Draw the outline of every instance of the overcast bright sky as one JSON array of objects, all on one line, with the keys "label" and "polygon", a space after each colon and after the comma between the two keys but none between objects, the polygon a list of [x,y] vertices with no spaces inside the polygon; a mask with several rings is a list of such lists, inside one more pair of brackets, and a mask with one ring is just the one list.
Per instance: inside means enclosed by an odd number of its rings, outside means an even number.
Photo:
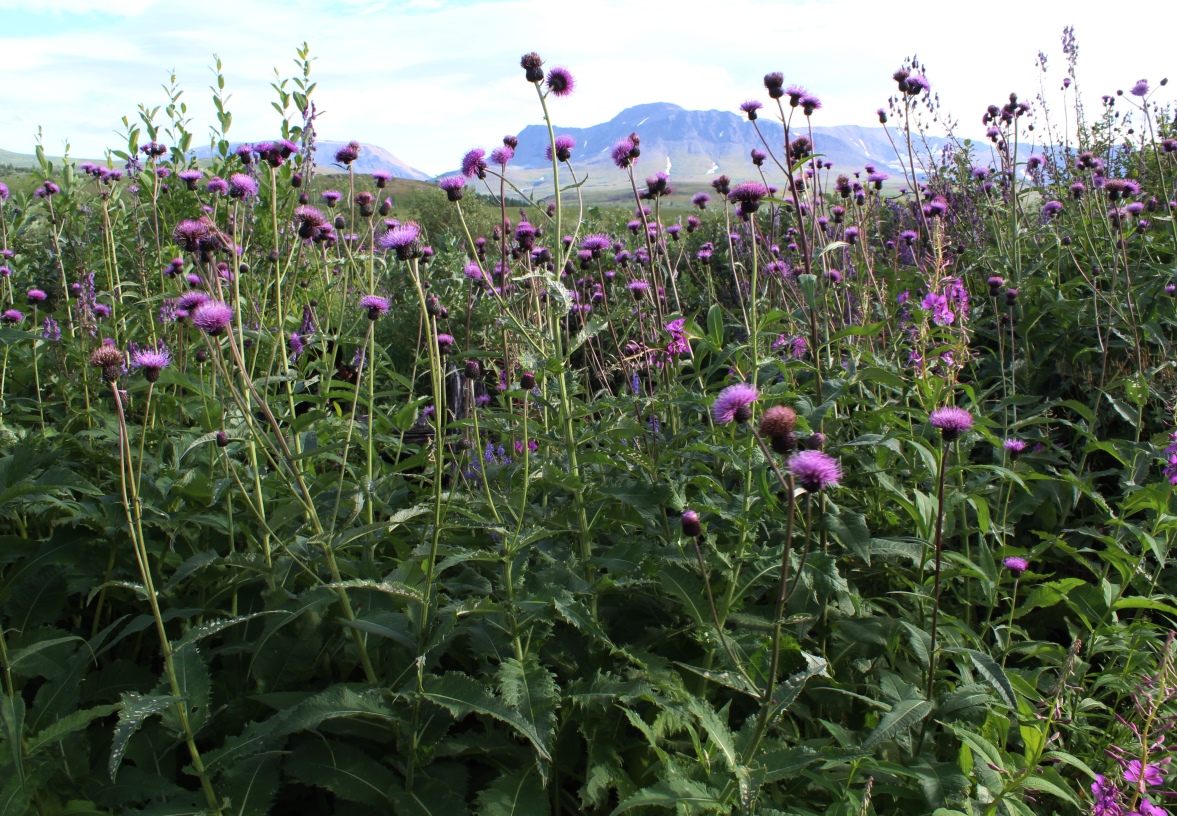
[{"label": "overcast bright sky", "polygon": [[[275,137],[279,120],[272,108],[274,68],[289,76],[296,45],[309,41],[315,62],[320,137],[375,143],[429,174],[452,169],[470,146],[494,146],[502,136],[541,120],[536,97],[518,65],[519,55],[535,49],[550,65],[566,65],[577,78],[576,93],[552,104],[557,124],[586,126],[606,121],[631,104],[666,100],[693,109],[736,109],[745,98],[764,98],[761,76],[777,69],[824,100],[813,124],[878,124],[874,112],[895,88],[889,76],[907,55],[918,54],[941,101],[976,136],[985,105],[1004,101],[1012,89],[1028,100],[1039,91],[1038,50],[1049,56],[1045,87],[1055,103],[1065,67],[1059,41],[1063,26],[1074,24],[1080,48],[1079,85],[1091,110],[1100,97],[1146,77],[1154,85],[1173,70],[1176,11],[1172,3],[1139,2],[1126,6],[1057,0],[966,2],[949,11],[947,4],[893,3],[876,0],[724,0],[716,3],[637,0],[398,0],[201,0],[195,4],[146,0],[0,0],[0,148],[31,153],[37,126],[43,126],[46,151],[58,154],[68,139],[73,156],[94,158],[119,145],[122,115],[135,117],[138,104],[159,105],[166,101],[160,86],[176,70],[199,142],[214,121],[210,91],[212,54],[223,60],[234,119],[230,137],[241,141]],[[1176,81],[1157,96],[1170,101]]]}]

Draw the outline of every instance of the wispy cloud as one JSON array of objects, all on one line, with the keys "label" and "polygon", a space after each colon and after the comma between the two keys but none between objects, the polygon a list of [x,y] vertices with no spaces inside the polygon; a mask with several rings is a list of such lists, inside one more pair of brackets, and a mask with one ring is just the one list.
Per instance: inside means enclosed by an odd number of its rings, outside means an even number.
[{"label": "wispy cloud", "polygon": [[[164,101],[160,85],[176,70],[199,137],[214,120],[208,87],[213,53],[224,60],[236,138],[270,137],[280,124],[272,108],[274,69],[288,77],[297,43],[311,42],[323,136],[374,142],[430,173],[450,169],[469,146],[489,144],[540,119],[534,93],[518,67],[519,54],[533,50],[574,70],[578,92],[552,106],[560,121],[577,127],[601,122],[629,105],[662,100],[693,108],[734,110],[743,99],[762,95],[761,76],[778,69],[824,98],[820,124],[871,124],[893,88],[888,76],[907,54],[919,53],[945,106],[975,134],[982,108],[1015,90],[1030,99],[1043,87],[1055,102],[1063,65],[1058,45],[1062,26],[1075,21],[1082,51],[1080,69],[1088,101],[1142,77],[1161,78],[1170,50],[1166,26],[1140,26],[1135,15],[1099,14],[1098,24],[1084,22],[1079,4],[1048,0],[1035,4],[1032,17],[1023,3],[974,4],[912,14],[868,0],[725,0],[700,12],[688,3],[605,0],[573,6],[542,0],[384,0],[376,3],[359,0],[204,0],[195,16],[191,7],[148,0],[86,0],[33,6],[25,0],[1,0],[0,52],[5,54],[5,100],[0,109],[0,132],[6,149],[30,150],[36,126],[43,124],[50,149],[69,138],[75,154],[92,156],[116,145],[122,117]],[[1042,78],[1033,65],[1038,50],[1048,52],[1051,72]]]}]

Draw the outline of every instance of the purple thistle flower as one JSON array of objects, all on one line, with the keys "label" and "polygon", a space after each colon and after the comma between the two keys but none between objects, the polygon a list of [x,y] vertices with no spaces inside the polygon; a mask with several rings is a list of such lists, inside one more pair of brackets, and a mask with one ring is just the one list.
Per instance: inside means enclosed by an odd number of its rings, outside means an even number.
[{"label": "purple thistle flower", "polygon": [[692,204],[699,209],[702,210],[706,209],[706,205],[710,202],[711,198],[707,193],[701,192],[695,194],[692,198]]},{"label": "purple thistle flower", "polygon": [[560,97],[564,97],[570,95],[575,88],[575,81],[572,74],[567,68],[561,66],[557,66],[549,69],[547,77],[547,85],[550,93],[555,96]]},{"label": "purple thistle flower", "polygon": [[17,324],[23,321],[24,317],[23,313],[16,309],[7,309],[0,316],[0,322],[11,325]]},{"label": "purple thistle flower", "polygon": [[619,169],[624,169],[632,163],[632,154],[635,148],[633,141],[629,137],[624,137],[613,144],[611,151],[611,156],[614,163]]},{"label": "purple thistle flower", "polygon": [[717,424],[725,424],[733,421],[746,422],[751,416],[751,404],[758,399],[758,391],[754,385],[747,383],[738,383],[727,387],[720,391],[711,408],[712,420]]},{"label": "purple thistle flower", "polygon": [[485,150],[478,147],[467,152],[464,156],[461,163],[461,174],[468,178],[485,178],[485,173],[487,166],[484,158],[486,154]]},{"label": "purple thistle flower", "polygon": [[810,116],[813,112],[822,108],[822,102],[817,96],[810,94],[806,94],[800,98],[800,104],[806,116]]},{"label": "purple thistle flower", "polygon": [[510,147],[505,145],[495,148],[490,155],[491,161],[496,164],[504,166],[510,162],[514,157],[514,150]]},{"label": "purple thistle flower", "polygon": [[7,201],[10,195],[10,191],[6,184],[0,182],[0,203]]},{"label": "purple thistle flower", "polygon": [[972,416],[967,410],[952,406],[946,406],[932,411],[929,417],[929,422],[935,427],[941,430],[942,436],[945,441],[952,441],[971,430],[974,420]]},{"label": "purple thistle flower", "polygon": [[346,166],[351,164],[358,158],[361,151],[361,146],[359,142],[353,140],[337,150],[335,157],[335,162]]},{"label": "purple thistle flower", "polygon": [[751,214],[757,211],[763,198],[769,195],[767,187],[757,181],[746,181],[736,185],[728,194],[728,198],[734,203],[738,203],[741,212]]},{"label": "purple thistle flower", "polygon": [[142,368],[145,379],[151,383],[158,381],[161,370],[170,364],[170,356],[166,348],[161,345],[158,350],[138,349],[133,350],[131,356],[131,368]]},{"label": "purple thistle flower", "polygon": [[342,193],[335,190],[326,190],[322,192],[321,197],[328,207],[334,208],[341,199],[342,197]]},{"label": "purple thistle flower", "polygon": [[386,314],[389,310],[390,306],[389,301],[385,298],[374,294],[370,294],[362,297],[359,302],[359,307],[367,311],[369,320],[375,320],[380,316]]},{"label": "purple thistle flower", "polygon": [[92,310],[93,313],[100,321],[110,316],[111,312],[110,307],[102,303],[93,303]]},{"label": "purple thistle flower", "polygon": [[1150,90],[1148,81],[1145,79],[1140,79],[1134,84],[1130,90],[1130,92],[1133,96],[1142,97],[1142,98],[1147,96]]},{"label": "purple thistle flower", "polygon": [[461,200],[466,182],[466,177],[461,175],[453,175],[442,178],[438,182],[438,187],[446,193],[448,201],[455,202]]},{"label": "purple thistle flower", "polygon": [[193,324],[202,331],[211,336],[217,336],[221,334],[230,326],[233,316],[233,308],[222,301],[207,300],[196,307],[191,314]]},{"label": "purple thistle flower", "polygon": [[753,121],[757,119],[757,111],[763,107],[762,103],[757,100],[747,100],[740,105],[740,110],[747,114],[749,121]]},{"label": "purple thistle flower", "polygon": [[1027,447],[1027,444],[1024,440],[1014,437],[1003,440],[1003,448],[1011,457],[1015,459],[1023,453]]},{"label": "purple thistle flower", "polygon": [[591,252],[593,258],[600,257],[601,253],[608,249],[611,245],[610,239],[607,235],[599,233],[585,235],[580,244],[580,248]]},{"label": "purple thistle flower", "polygon": [[682,530],[684,535],[691,538],[697,537],[702,534],[701,526],[698,513],[692,510],[688,510],[683,512],[681,519]]},{"label": "purple thistle flower", "polygon": [[918,74],[911,74],[906,79],[907,93],[914,96],[922,91],[929,91],[931,86],[929,81],[923,76]]},{"label": "purple thistle flower", "polygon": [[437,333],[437,342],[440,352],[446,354],[452,350],[456,344],[455,338],[451,335],[446,333]]},{"label": "purple thistle flower", "polygon": [[[557,160],[562,162],[567,161],[571,158],[572,149],[577,145],[574,137],[567,135],[556,136],[555,143],[555,156]],[[549,162],[553,159],[552,145],[550,143],[545,149],[545,157]]]},{"label": "purple thistle flower", "polygon": [[398,258],[407,259],[413,255],[413,247],[420,244],[420,226],[414,222],[408,221],[391,229],[378,240],[378,244],[385,249],[396,250]]},{"label": "purple thistle flower", "polygon": [[383,189],[393,177],[392,173],[385,170],[379,169],[372,172],[371,176],[377,187]]},{"label": "purple thistle flower", "polygon": [[257,181],[251,177],[245,174],[234,174],[230,179],[228,185],[228,189],[230,197],[241,199],[246,199],[256,197],[259,191],[259,187]]},{"label": "purple thistle flower", "polygon": [[792,455],[787,462],[788,468],[794,477],[808,492],[813,493],[832,487],[837,487],[842,477],[841,469],[837,460],[822,451],[814,449],[800,451]]},{"label": "purple thistle flower", "polygon": [[176,300],[176,308],[184,311],[190,314],[194,311],[201,305],[208,302],[209,298],[203,291],[193,290],[183,294]]},{"label": "purple thistle flower", "polygon": [[35,306],[46,301],[48,297],[45,291],[38,288],[33,288],[28,290],[26,295],[28,304]]},{"label": "purple thistle flower", "polygon": [[1010,556],[1003,559],[1003,566],[1016,575],[1020,575],[1028,569],[1029,565],[1028,561],[1024,558],[1016,556]]},{"label": "purple thistle flower", "polygon": [[220,177],[215,176],[206,184],[206,190],[211,193],[223,195],[228,195],[230,190],[230,184]]},{"label": "purple thistle flower", "polygon": [[1043,207],[1043,214],[1048,219],[1063,210],[1063,203],[1056,201],[1048,201]]}]

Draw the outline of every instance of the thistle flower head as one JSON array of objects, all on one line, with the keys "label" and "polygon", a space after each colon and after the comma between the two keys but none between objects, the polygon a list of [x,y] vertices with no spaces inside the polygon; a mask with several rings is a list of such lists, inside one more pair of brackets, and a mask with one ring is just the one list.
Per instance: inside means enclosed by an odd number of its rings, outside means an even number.
[{"label": "thistle flower head", "polygon": [[555,96],[560,97],[564,97],[570,95],[573,91],[575,87],[575,81],[570,71],[566,68],[562,66],[555,66],[548,72],[547,81],[547,85],[550,93]]},{"label": "thistle flower head", "polygon": [[353,140],[337,150],[335,154],[335,162],[346,166],[352,164],[359,157],[361,150],[361,146],[359,142]]},{"label": "thistle flower head", "polygon": [[749,121],[753,121],[757,119],[757,111],[763,108],[762,103],[757,100],[750,99],[744,102],[740,106],[740,110],[746,113]]},{"label": "thistle flower head", "polygon": [[801,450],[791,456],[787,463],[790,471],[799,484],[811,493],[838,486],[842,477],[841,469],[837,460],[820,450]]},{"label": "thistle flower head", "polygon": [[191,314],[192,321],[195,326],[210,336],[217,336],[221,334],[230,326],[233,316],[233,308],[222,301],[207,300],[196,307]]},{"label": "thistle flower head", "polygon": [[1018,576],[1029,568],[1029,562],[1024,558],[1016,556],[1009,556],[1003,559],[1003,566]]},{"label": "thistle flower head", "polygon": [[468,178],[485,178],[485,173],[487,166],[485,159],[486,151],[480,148],[476,148],[467,152],[464,156],[461,163],[461,171],[462,175]]},{"label": "thistle flower head", "polygon": [[387,313],[390,307],[389,301],[386,298],[373,294],[362,296],[359,302],[359,308],[367,311],[369,319],[374,320],[380,316]]},{"label": "thistle flower head", "polygon": [[228,192],[231,197],[241,199],[249,199],[257,196],[259,191],[258,181],[245,174],[234,174],[230,179],[228,183]]},{"label": "thistle flower head", "polygon": [[[557,161],[568,161],[571,157],[572,151],[576,145],[576,141],[574,137],[565,134],[555,137],[555,151],[554,155]],[[545,147],[545,156],[549,162],[553,159],[553,152],[551,143]]]},{"label": "thistle flower head", "polygon": [[47,293],[43,290],[38,288],[30,288],[26,294],[27,302],[31,305],[37,305],[46,301],[48,297]]},{"label": "thistle flower head", "polygon": [[786,406],[777,405],[767,409],[761,417],[759,428],[761,434],[768,437],[784,436],[794,430],[796,422],[796,414],[794,410]]},{"label": "thistle flower head", "polygon": [[769,195],[768,188],[759,182],[753,181],[744,181],[732,188],[727,196],[732,202],[738,204],[741,211],[747,214],[756,212],[763,198]]},{"label": "thistle flower head", "polygon": [[930,423],[941,431],[942,436],[945,441],[952,441],[971,430],[974,421],[972,416],[967,410],[953,406],[946,406],[932,411],[929,417]]},{"label": "thistle flower head", "polygon": [[159,378],[161,370],[170,364],[170,355],[165,347],[161,346],[157,349],[135,349],[131,355],[131,367],[142,369],[146,380],[150,382],[156,382]]},{"label": "thistle flower head", "polygon": [[620,169],[624,169],[632,163],[633,157],[632,155],[636,147],[633,141],[629,137],[624,137],[614,143],[611,149],[611,157],[615,165]]},{"label": "thistle flower head", "polygon": [[16,309],[8,309],[0,313],[0,322],[10,325],[18,324],[23,321],[24,317],[23,313]]},{"label": "thistle flower head", "polygon": [[701,526],[698,513],[692,510],[688,510],[683,512],[681,519],[682,530],[684,535],[690,538],[695,538],[702,534]]},{"label": "thistle flower head", "polygon": [[422,244],[420,235],[421,229],[417,222],[407,221],[391,229],[378,239],[378,245],[387,250],[394,250],[400,260],[407,260],[420,254]]},{"label": "thistle flower head", "polygon": [[738,383],[727,387],[720,391],[713,404],[711,410],[713,421],[717,424],[725,424],[733,421],[746,422],[751,416],[751,404],[757,400],[759,395],[756,387],[748,383]]},{"label": "thistle flower head", "polygon": [[453,175],[445,177],[438,181],[439,188],[445,192],[450,202],[458,202],[463,196],[464,188],[466,184],[466,177],[462,175]]}]

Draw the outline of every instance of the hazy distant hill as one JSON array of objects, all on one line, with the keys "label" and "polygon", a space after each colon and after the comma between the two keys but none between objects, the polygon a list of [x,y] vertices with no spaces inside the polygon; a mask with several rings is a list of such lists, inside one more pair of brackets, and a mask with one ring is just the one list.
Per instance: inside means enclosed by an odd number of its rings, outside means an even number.
[{"label": "hazy distant hill", "polygon": [[[674,182],[686,186],[705,184],[720,173],[737,180],[756,177],[750,158],[750,150],[764,147],[752,123],[743,114],[714,110],[706,111],[688,110],[671,103],[649,103],[625,109],[610,121],[585,128],[555,128],[556,135],[571,135],[577,142],[572,161],[579,174],[588,174],[587,190],[602,191],[629,185],[625,174],[613,166],[609,152],[614,142],[636,131],[641,137],[641,157],[635,169],[640,179],[659,170],[669,172]],[[817,152],[834,165],[834,172],[860,172],[868,163],[891,175],[893,181],[902,182],[902,173],[884,127],[838,126],[814,126],[812,132]],[[549,140],[545,125],[529,125],[518,134],[519,143],[509,173],[528,186],[541,183],[550,171],[550,162],[543,156]],[[775,152],[783,140],[781,127],[766,115],[756,122]],[[793,120],[794,133],[807,133],[804,117],[799,114]],[[928,138],[928,148],[938,152],[948,141],[942,138]],[[980,144],[979,160],[988,161],[988,149]],[[781,176],[775,166],[768,175]]]},{"label": "hazy distant hill", "polygon": [[[411,166],[380,146],[363,144],[359,157],[353,166],[357,174],[368,174],[375,170],[385,170],[391,173],[394,177],[415,180],[429,180],[431,176]],[[334,154],[347,142],[321,140],[316,143],[315,155],[317,171],[321,173],[344,172],[344,169],[334,164]],[[206,146],[194,149],[193,153],[197,159],[207,159],[212,155],[210,149]],[[235,149],[243,142],[233,142],[230,149]]]}]

